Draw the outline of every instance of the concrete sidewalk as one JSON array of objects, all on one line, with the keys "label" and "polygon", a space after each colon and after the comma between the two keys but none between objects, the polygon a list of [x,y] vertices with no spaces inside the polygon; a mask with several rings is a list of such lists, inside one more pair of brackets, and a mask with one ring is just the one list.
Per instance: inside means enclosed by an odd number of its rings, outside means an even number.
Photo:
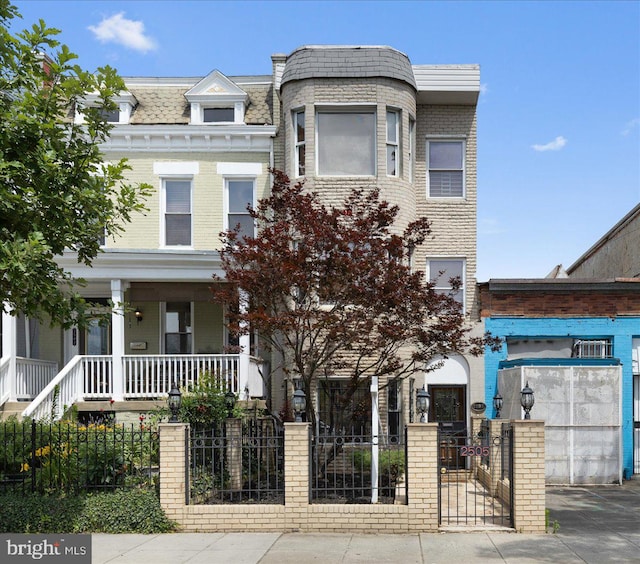
[{"label": "concrete sidewalk", "polygon": [[531,535],[493,531],[391,535],[362,534],[250,533],[183,533],[160,535],[92,535],[93,563],[168,564],[190,563],[241,564],[303,564],[308,562],[329,563],[427,563],[506,562],[518,563],[535,562],[563,563],[586,562],[597,564],[623,562],[640,562],[640,480],[632,480],[621,486],[562,488],[547,488],[547,506],[550,511],[550,523],[557,521],[559,528],[555,534]]}]

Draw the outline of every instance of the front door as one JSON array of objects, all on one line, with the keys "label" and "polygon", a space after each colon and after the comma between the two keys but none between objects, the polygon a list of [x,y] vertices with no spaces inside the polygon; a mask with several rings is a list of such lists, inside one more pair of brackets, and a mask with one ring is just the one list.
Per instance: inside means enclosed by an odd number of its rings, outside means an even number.
[{"label": "front door", "polygon": [[459,456],[459,446],[465,442],[467,433],[466,424],[466,385],[430,385],[428,389],[430,396],[429,421],[439,423],[441,440],[440,449],[441,466],[452,469],[463,468],[465,461],[464,457]]}]

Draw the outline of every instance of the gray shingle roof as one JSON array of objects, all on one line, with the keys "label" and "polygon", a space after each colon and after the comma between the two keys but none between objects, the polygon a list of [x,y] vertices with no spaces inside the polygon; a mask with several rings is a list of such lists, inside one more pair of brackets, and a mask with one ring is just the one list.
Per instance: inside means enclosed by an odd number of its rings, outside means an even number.
[{"label": "gray shingle roof", "polygon": [[410,60],[405,54],[387,46],[303,46],[292,52],[287,59],[281,83],[310,78],[328,78],[388,77],[403,81],[416,88],[414,76]]},{"label": "gray shingle roof", "polygon": [[[183,86],[130,86],[129,90],[136,98],[138,103],[131,116],[130,123],[134,125],[171,125],[188,124],[190,120],[190,106],[184,95],[190,88]],[[245,123],[249,125],[269,125],[273,124],[272,115],[272,85],[259,83],[261,84],[243,84],[239,86],[249,95],[249,100],[246,108]]]}]

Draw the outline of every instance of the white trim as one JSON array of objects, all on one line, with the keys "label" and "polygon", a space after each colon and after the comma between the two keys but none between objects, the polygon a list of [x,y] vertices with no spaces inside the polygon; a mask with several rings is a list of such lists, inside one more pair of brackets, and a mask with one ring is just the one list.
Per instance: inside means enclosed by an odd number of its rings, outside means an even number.
[{"label": "white trim", "polygon": [[239,152],[266,153],[271,151],[271,142],[276,133],[276,127],[267,125],[215,124],[199,125],[115,125],[110,132],[109,138],[99,146],[102,151],[155,152],[165,151],[172,152]]},{"label": "white trim", "polygon": [[221,176],[247,176],[256,177],[262,175],[262,163],[231,162],[217,162],[217,174]]},{"label": "white trim", "polygon": [[[226,175],[224,179],[223,217],[223,226],[225,231],[230,229],[229,222],[229,217],[230,213],[229,208],[229,181],[245,181],[252,182],[253,185],[251,206],[255,209],[256,205],[257,181],[255,176]],[[254,223],[254,237],[256,232],[255,220]]]},{"label": "white trim", "polygon": [[[467,136],[427,136],[425,146],[426,180],[426,198],[431,200],[448,201],[460,201],[466,199],[467,191],[466,187],[467,173]],[[460,143],[462,146],[462,194],[459,196],[432,196],[430,193],[430,174],[431,170],[429,155],[431,142],[446,143]],[[433,169],[436,171],[449,169]]]},{"label": "white trim", "polygon": [[[171,175],[160,178],[161,203],[160,226],[160,249],[193,249],[194,239],[194,226],[193,207],[194,185],[192,176],[178,176]],[[179,181],[181,180],[189,182],[190,186],[190,204],[189,208],[190,224],[190,245],[166,245],[166,181]]]},{"label": "white trim", "polygon": [[[426,271],[425,273],[427,282],[430,282],[432,278],[430,261],[448,261],[452,262],[456,261],[462,263],[462,271],[461,280],[462,284],[461,288],[462,294],[462,312],[466,314],[467,276],[467,257],[446,255],[442,256],[435,256],[431,255],[426,258]],[[447,289],[444,287],[436,286],[435,289]]]},{"label": "white trim", "polygon": [[153,163],[153,174],[160,176],[194,176],[199,174],[199,162],[194,161],[194,162],[183,161],[179,162],[165,162],[157,161]]}]

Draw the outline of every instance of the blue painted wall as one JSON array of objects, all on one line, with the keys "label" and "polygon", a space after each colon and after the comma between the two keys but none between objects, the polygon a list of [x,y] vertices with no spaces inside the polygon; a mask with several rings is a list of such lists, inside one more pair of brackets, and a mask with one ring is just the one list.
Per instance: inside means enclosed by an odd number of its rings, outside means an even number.
[{"label": "blue painted wall", "polygon": [[[623,457],[624,476],[629,477],[633,472],[633,385],[632,362],[632,339],[640,337],[640,317],[616,318],[534,318],[500,317],[500,318],[485,318],[485,328],[493,335],[504,339],[508,337],[521,338],[551,338],[565,337],[591,339],[602,338],[612,339],[614,357],[620,359],[623,374],[622,391],[623,406],[622,411]],[[485,401],[488,407],[488,413],[494,416],[492,405],[496,389],[497,375],[500,361],[505,360],[507,356],[506,343],[503,343],[502,349],[496,353],[488,349],[485,352]]]}]

